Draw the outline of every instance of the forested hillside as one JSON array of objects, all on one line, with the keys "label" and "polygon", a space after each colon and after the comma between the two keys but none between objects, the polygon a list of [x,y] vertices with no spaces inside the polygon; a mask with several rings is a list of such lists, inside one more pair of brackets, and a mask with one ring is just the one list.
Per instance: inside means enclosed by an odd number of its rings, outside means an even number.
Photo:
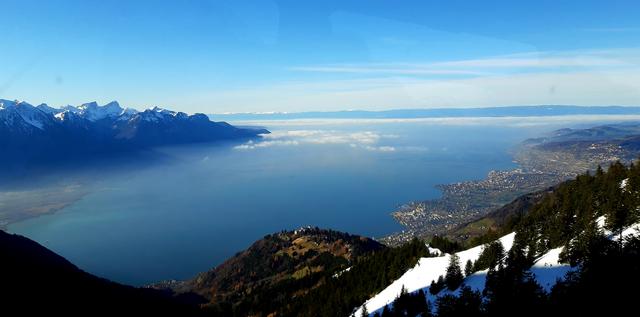
[{"label": "forested hillside", "polygon": [[[626,167],[618,162],[610,166],[606,172],[599,168],[594,175],[584,174],[545,193],[524,212],[519,208],[512,208],[512,212],[501,215],[502,226],[475,241],[491,241],[493,237],[515,232],[511,249],[502,248],[500,243],[492,242],[485,244],[482,252],[475,262],[459,263],[453,255],[445,276],[415,293],[401,292],[395,302],[373,315],[379,316],[539,316],[572,315],[622,312],[634,308],[632,300],[636,293],[633,289],[640,283],[640,239],[638,235],[638,223],[640,200],[640,166],[633,165]],[[539,284],[532,266],[542,258],[561,250],[559,261],[567,264],[568,273],[547,289]],[[486,278],[480,291],[473,287],[478,276]],[[472,275],[479,270],[486,270],[484,275]],[[369,314],[364,308],[359,314]],[[545,274],[538,268],[535,272]],[[430,303],[425,298],[434,298]]]},{"label": "forested hillside", "polygon": [[[593,175],[587,173],[539,195],[533,204],[520,204],[510,212],[503,211],[494,230],[472,241],[485,244],[477,260],[461,263],[452,256],[445,276],[417,292],[410,293],[403,289],[394,304],[374,313],[359,309],[358,315],[372,314],[384,316],[531,316],[621,311],[633,308],[631,298],[635,292],[624,291],[630,287],[636,287],[640,281],[640,240],[636,232],[640,202],[640,165],[626,166],[616,162],[605,171],[599,168]],[[291,307],[305,307],[292,314],[303,316],[332,316],[350,314],[349,308],[352,303],[341,291],[354,284],[375,280],[382,281],[385,270],[368,270],[359,266],[370,266],[371,263],[362,262],[354,266],[349,275],[342,276],[300,299]],[[559,255],[559,261],[565,263],[569,273],[551,287],[539,285],[531,265],[550,254]],[[485,270],[486,280],[481,291],[465,285],[476,281],[465,279],[480,270]],[[512,248],[503,248],[501,244],[491,241],[510,232],[515,232]],[[462,247],[458,244],[438,238],[433,242],[452,251]],[[358,289],[365,294],[376,289]]]}]

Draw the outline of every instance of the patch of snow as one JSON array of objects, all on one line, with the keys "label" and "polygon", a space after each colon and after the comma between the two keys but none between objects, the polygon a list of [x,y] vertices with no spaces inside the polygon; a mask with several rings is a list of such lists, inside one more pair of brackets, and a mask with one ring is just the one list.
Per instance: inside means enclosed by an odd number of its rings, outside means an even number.
[{"label": "patch of snow", "polygon": [[601,216],[596,219],[596,224],[598,229],[604,230],[606,222],[606,220],[605,216]]},{"label": "patch of snow", "polygon": [[135,109],[131,108],[126,107],[128,108],[123,109],[119,116],[117,120],[120,121],[127,121],[129,120],[137,114],[140,112]]},{"label": "patch of snow", "polygon": [[44,131],[44,126],[47,121],[52,119],[47,113],[38,108],[33,106],[26,102],[13,102],[6,105],[6,111],[13,112],[14,114],[13,116],[17,115],[25,123]]},{"label": "patch of snow", "polygon": [[[384,306],[393,303],[400,293],[403,287],[409,292],[415,292],[421,289],[434,298],[428,291],[431,282],[437,280],[440,275],[444,276],[450,259],[449,255],[438,257],[421,258],[416,265],[379,293],[364,303],[369,312],[373,313],[384,308]],[[461,266],[464,266],[468,260],[475,261],[482,252],[483,246],[478,246],[467,250],[456,253],[459,257]],[[515,233],[511,233],[499,239],[505,249],[508,250],[512,247]],[[482,280],[479,276],[482,272],[475,272],[478,277],[474,277],[473,281]],[[360,317],[362,306],[356,310],[355,315]],[[484,286],[484,282],[482,282],[482,287]]]},{"label": "patch of snow", "polygon": [[549,292],[556,282],[561,279],[572,269],[570,265],[562,263],[560,263],[559,257],[564,247],[559,247],[561,248],[552,249],[536,260],[530,271],[535,275],[535,279],[546,292]]},{"label": "patch of snow", "polygon": [[153,107],[155,108],[148,109],[143,112],[139,113],[140,116],[143,121],[153,122],[157,122],[163,119],[166,114],[167,114],[168,110],[165,110],[158,107]]},{"label": "patch of snow", "polygon": [[439,249],[430,247],[431,246],[427,246],[428,248],[429,253],[434,254],[432,255],[441,256],[445,254]]},{"label": "patch of snow", "polygon": [[[622,238],[624,242],[624,239],[634,235],[639,235],[640,233],[640,223],[636,223],[628,227],[621,232]],[[609,238],[614,241],[619,241],[620,237],[620,235],[611,233],[608,234]]]},{"label": "patch of snow", "polygon": [[174,116],[176,113],[176,112],[169,110],[157,106],[153,106],[155,107],[148,109],[154,112],[160,113],[162,114]]},{"label": "patch of snow", "polygon": [[620,188],[624,190],[625,189],[626,189],[629,179],[627,178],[626,178],[622,180],[620,184]]},{"label": "patch of snow", "polygon": [[77,108],[80,110],[80,115],[91,121],[97,121],[109,117],[116,117],[120,115],[123,111],[118,102],[113,101],[103,106],[100,106],[95,102],[86,103]]},{"label": "patch of snow", "polygon": [[349,267],[341,271],[336,273],[332,276],[333,278],[337,278],[341,276],[343,273],[348,272],[350,271],[352,267]]},{"label": "patch of snow", "polygon": [[[393,303],[400,293],[403,287],[410,293],[423,289],[428,299],[432,304],[440,296],[447,294],[459,295],[460,289],[450,291],[446,289],[435,295],[429,293],[430,284],[440,276],[444,276],[449,262],[449,256],[442,257],[421,258],[416,265],[382,291],[364,303],[371,314],[381,311],[385,306]],[[563,278],[567,273],[573,269],[570,265],[560,262],[560,257],[563,247],[559,247],[548,251],[536,260],[530,269],[535,279],[546,292],[550,291],[557,281]],[[485,288],[487,270],[476,272],[469,276],[465,277],[464,284],[474,290],[481,291]],[[462,267],[468,260],[475,261],[479,257],[483,246],[479,246],[457,253]],[[635,235],[640,235],[640,222],[623,229],[622,234],[622,239]],[[507,251],[513,246],[514,232],[499,239]],[[621,239],[619,235],[612,234],[610,230],[604,230],[604,234],[614,241]],[[603,229],[605,224],[605,217],[601,216],[595,220],[598,226]],[[363,305],[354,312],[356,316],[360,316]]]},{"label": "patch of snow", "polygon": [[7,109],[14,106],[18,102],[16,101],[7,100],[3,99],[0,99],[0,110]]},{"label": "patch of snow", "polygon": [[63,111],[69,111],[73,113],[79,113],[80,111],[81,110],[76,107],[71,105],[67,105],[60,108]]}]

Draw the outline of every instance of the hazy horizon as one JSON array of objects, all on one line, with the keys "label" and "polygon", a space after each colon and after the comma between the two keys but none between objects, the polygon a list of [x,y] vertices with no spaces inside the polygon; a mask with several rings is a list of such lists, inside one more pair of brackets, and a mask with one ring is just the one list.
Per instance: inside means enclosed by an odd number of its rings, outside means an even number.
[{"label": "hazy horizon", "polygon": [[368,3],[365,7],[356,1],[325,1],[318,3],[261,0],[248,2],[191,1],[187,3],[128,1],[92,3],[77,1],[46,3],[34,1],[9,1],[3,5],[3,39],[7,44],[0,53],[0,96],[24,99],[34,104],[75,105],[94,100],[103,105],[115,98],[129,107],[142,108],[157,105],[189,113],[334,111],[352,109],[379,110],[425,108],[480,107],[508,105],[561,104],[590,106],[601,105],[640,105],[640,24],[635,13],[639,9],[637,1],[619,1],[614,5],[593,1],[536,2],[446,3],[417,1],[400,6],[390,2]]}]

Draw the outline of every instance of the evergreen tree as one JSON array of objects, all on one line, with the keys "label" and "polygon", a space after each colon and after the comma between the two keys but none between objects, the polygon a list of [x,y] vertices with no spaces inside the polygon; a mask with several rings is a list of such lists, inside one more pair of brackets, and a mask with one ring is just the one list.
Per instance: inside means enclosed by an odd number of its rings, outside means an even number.
[{"label": "evergreen tree", "polygon": [[505,255],[504,248],[502,244],[498,239],[489,243],[484,246],[480,255],[474,264],[474,271],[478,271],[490,268],[492,266],[496,266],[502,262]]},{"label": "evergreen tree", "polygon": [[438,308],[438,317],[456,317],[458,316],[473,317],[482,315],[482,297],[480,293],[471,289],[468,285],[461,288],[460,296],[457,297],[449,294],[440,297],[435,301]]},{"label": "evergreen tree", "polygon": [[[448,294],[438,297],[434,303],[438,309],[438,316],[512,316],[585,315],[589,314],[616,315],[624,308],[634,308],[636,293],[626,291],[630,285],[640,285],[640,237],[627,237],[619,243],[603,235],[595,220],[605,215],[606,226],[620,236],[622,229],[638,220],[640,200],[640,165],[635,164],[627,168],[615,163],[606,173],[600,167],[593,175],[586,173],[542,193],[538,201],[523,214],[508,221],[504,227],[474,241],[491,242],[485,245],[478,259],[473,265],[474,270],[488,268],[483,299],[463,284],[458,297]],[[318,287],[323,293],[314,290],[306,297],[314,306],[305,310],[294,311],[281,316],[326,316],[347,315],[358,305],[396,279],[423,254],[424,244],[417,241],[409,247],[404,247],[364,261],[337,279],[326,278],[325,285]],[[576,269],[553,288],[550,295],[546,295],[529,270],[535,258],[551,248],[565,247],[560,260],[569,262]],[[385,307],[380,316],[416,316],[430,304],[422,292],[408,294],[404,288],[392,309]],[[460,285],[454,276],[461,282],[463,278],[457,257],[453,255],[449,260],[446,279],[441,276],[430,284],[430,293],[436,295],[446,286],[453,290]],[[497,231],[500,235],[516,231],[513,246],[506,257],[504,248],[498,240],[494,241]],[[404,261],[396,261],[387,254],[399,254]],[[628,179],[625,188],[620,187],[622,179]],[[468,275],[469,261],[464,266],[464,273]],[[443,238],[438,243],[447,244]],[[302,305],[294,307],[310,307]]]},{"label": "evergreen tree", "polygon": [[436,299],[437,315],[439,317],[452,317],[463,316],[458,313],[457,308],[457,299],[454,295],[447,294]]},{"label": "evergreen tree", "polygon": [[431,315],[429,306],[424,291],[420,290],[417,292],[412,293],[408,293],[403,289],[398,297],[394,302],[390,313],[394,316],[415,316],[428,317]]},{"label": "evergreen tree", "polygon": [[420,289],[417,295],[416,305],[417,311],[420,315],[422,317],[430,317],[431,315],[431,311],[428,300],[427,301],[426,295],[422,289]]},{"label": "evergreen tree", "polygon": [[482,297],[479,291],[473,291],[469,286],[463,286],[461,289],[460,295],[458,298],[457,310],[459,314],[458,316],[473,317],[482,315]]},{"label": "evergreen tree", "polygon": [[382,314],[381,316],[384,317],[392,317],[393,315],[388,305],[385,305],[383,309]]},{"label": "evergreen tree", "polygon": [[460,286],[463,281],[464,277],[462,271],[460,267],[459,258],[455,253],[450,256],[449,266],[447,268],[445,278],[445,284],[449,290],[455,290]]},{"label": "evergreen tree", "polygon": [[444,278],[441,274],[436,281],[432,281],[432,282],[429,288],[429,292],[433,295],[437,295],[445,286],[445,283]]},{"label": "evergreen tree", "polygon": [[369,317],[369,313],[367,309],[366,305],[365,303],[362,307],[361,313],[361,317]]},{"label": "evergreen tree", "polygon": [[464,271],[465,276],[467,277],[474,273],[473,266],[473,264],[471,260],[468,260],[466,263]]}]

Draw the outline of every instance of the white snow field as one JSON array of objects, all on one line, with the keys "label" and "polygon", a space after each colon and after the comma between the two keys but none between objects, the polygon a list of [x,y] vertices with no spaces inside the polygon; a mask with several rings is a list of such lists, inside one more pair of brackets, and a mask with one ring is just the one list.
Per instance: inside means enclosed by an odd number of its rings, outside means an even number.
[{"label": "white snow field", "polygon": [[[426,258],[421,258],[416,265],[382,291],[364,303],[369,313],[372,314],[383,309],[385,305],[391,304],[397,298],[403,287],[409,292],[414,292],[423,289],[428,296],[433,299],[432,295],[427,292],[430,284],[433,280],[437,280],[440,275],[445,275],[447,267],[449,263],[449,253],[443,256]],[[467,250],[456,253],[459,256],[462,267],[468,260],[475,261],[482,251],[483,246],[478,246]],[[477,272],[470,277],[467,284],[475,288],[476,284],[484,288],[484,276],[487,272]],[[515,233],[511,233],[499,239],[506,251],[512,246]],[[362,305],[355,313],[355,316],[361,316]]]},{"label": "white snow field", "polygon": [[[379,293],[367,301],[354,312],[353,316],[360,316],[364,305],[369,313],[381,312],[385,305],[392,304],[404,287],[408,293],[424,290],[428,300],[433,304],[436,298],[445,294],[458,294],[460,290],[450,291],[446,289],[434,296],[429,293],[429,287],[432,281],[437,280],[440,275],[444,276],[449,263],[450,255],[445,253],[442,257],[421,258],[416,265]],[[572,269],[568,264],[560,263],[559,256],[564,248],[560,247],[550,250],[536,260],[530,270],[534,275],[536,280],[545,291],[549,292],[556,282],[561,279]],[[483,270],[466,277],[463,284],[475,290],[482,291],[485,285],[487,270]],[[467,250],[456,253],[460,259],[460,264],[463,268],[467,260],[475,261],[481,253],[483,246],[478,246]],[[608,230],[604,229],[605,217],[599,217],[596,221],[604,234],[615,242],[621,237],[614,234]],[[622,231],[622,238],[640,234],[640,223],[636,223]],[[513,244],[515,233],[511,233],[499,239],[506,251],[510,250]]]}]

